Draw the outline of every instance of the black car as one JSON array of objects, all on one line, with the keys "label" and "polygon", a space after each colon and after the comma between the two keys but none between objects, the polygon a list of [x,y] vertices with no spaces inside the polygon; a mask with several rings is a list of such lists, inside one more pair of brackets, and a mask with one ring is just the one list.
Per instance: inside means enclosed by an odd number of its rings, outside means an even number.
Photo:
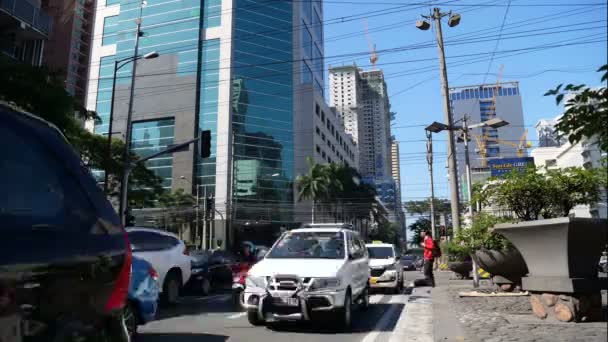
[{"label": "black car", "polygon": [[412,255],[403,255],[401,258],[401,262],[404,271],[415,270],[416,270],[416,265],[417,257]]},{"label": "black car", "polygon": [[129,287],[131,267],[131,253],[127,237],[114,210],[81,160],[58,129],[47,122],[29,114],[20,112],[0,103],[0,145],[2,149],[0,166],[0,267],[0,340],[9,341],[51,342],[60,341],[94,341],[117,342],[128,341],[121,314],[124,307]]},{"label": "black car", "polygon": [[239,258],[233,253],[229,251],[219,250],[214,251],[199,251],[191,252],[190,255],[192,258],[192,274],[190,279],[186,285],[186,288],[191,291],[199,292],[204,295],[208,294],[212,290],[225,290],[230,289],[233,281],[233,268],[237,265]]}]

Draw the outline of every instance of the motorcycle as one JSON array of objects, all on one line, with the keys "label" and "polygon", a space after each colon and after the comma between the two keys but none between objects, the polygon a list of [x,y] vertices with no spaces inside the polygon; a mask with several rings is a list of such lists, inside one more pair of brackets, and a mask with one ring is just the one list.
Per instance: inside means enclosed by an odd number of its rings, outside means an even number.
[{"label": "motorcycle", "polygon": [[253,263],[244,262],[236,264],[233,268],[232,298],[232,304],[236,311],[243,311],[243,305],[245,285],[245,281],[247,274]]}]

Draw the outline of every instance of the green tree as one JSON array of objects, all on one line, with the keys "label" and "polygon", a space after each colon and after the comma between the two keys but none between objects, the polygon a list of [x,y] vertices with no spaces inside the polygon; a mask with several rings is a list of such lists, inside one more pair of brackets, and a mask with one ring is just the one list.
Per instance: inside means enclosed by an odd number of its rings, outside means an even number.
[{"label": "green tree", "polygon": [[[52,123],[61,130],[80,156],[86,166],[91,169],[108,170],[109,180],[109,190],[107,195],[112,199],[118,199],[122,169],[122,156],[124,149],[124,142],[112,138],[111,154],[108,150],[106,137],[88,132],[83,127],[83,120],[92,119],[98,119],[95,113],[86,110],[76,102],[74,98],[64,90],[64,86],[57,74],[51,72],[46,69],[19,63],[15,63],[4,58],[0,58],[0,99],[13,104]],[[131,173],[129,198],[131,206],[138,207],[152,205],[159,194],[163,192],[161,185],[162,180],[140,163]],[[132,154],[131,159],[136,160],[138,155]]]},{"label": "green tree", "polygon": [[374,240],[382,241],[388,243],[398,244],[398,238],[399,234],[397,225],[393,223],[385,222],[387,223],[379,224],[377,229],[373,230],[369,235],[369,239]]},{"label": "green tree", "polygon": [[329,184],[329,180],[327,174],[323,165],[315,163],[309,156],[307,160],[309,167],[308,174],[300,175],[296,178],[296,185],[298,189],[298,201],[307,200],[312,200],[311,218],[313,224],[316,222],[316,218],[315,207],[317,206],[317,202],[325,198],[326,198]]},{"label": "green tree", "polygon": [[498,217],[482,212],[475,215],[472,226],[470,228],[461,230],[455,237],[453,241],[457,244],[465,248],[468,253],[473,253],[478,250],[484,249],[489,250],[500,250],[505,251],[513,247],[509,241],[501,235],[491,230],[496,224],[510,222],[514,222],[512,218]]},{"label": "green tree", "polygon": [[[594,88],[590,88],[584,84],[575,85],[569,84],[562,88],[563,84],[559,84],[556,88],[545,93],[545,96],[555,96],[557,106],[567,98],[564,104],[565,112],[556,126],[556,130],[563,136],[567,136],[570,143],[574,144],[585,138],[589,139],[593,137],[597,136],[599,146],[601,150],[608,151],[608,131],[605,124],[608,123],[608,92],[606,86]],[[602,73],[601,82],[604,83],[608,80],[608,64],[605,64],[597,70]]]},{"label": "green tree", "polygon": [[527,221],[559,216],[568,216],[570,210],[575,206],[581,204],[591,204],[599,201],[599,191],[602,181],[596,170],[585,170],[581,168],[571,168],[545,171],[530,167],[521,172],[514,171],[500,178],[490,180],[475,197],[484,204],[494,204],[509,209],[521,220]]},{"label": "green tree", "polygon": [[[433,202],[434,206],[435,216],[435,224],[439,226],[439,217],[443,215],[446,219],[446,229],[448,234],[451,230],[451,212],[450,201],[446,199],[439,198],[435,198]],[[430,218],[431,214],[430,209],[430,197],[429,199],[420,201],[409,201],[405,202],[405,207],[408,213],[413,214],[425,216]]]},{"label": "green tree", "polygon": [[179,189],[171,193],[167,192],[160,195],[158,199],[158,203],[164,210],[162,224],[165,229],[176,233],[182,238],[182,229],[184,225],[195,219],[195,210],[193,207],[196,201],[195,197],[190,194],[185,193],[184,189]]},{"label": "green tree", "polygon": [[552,212],[557,216],[568,216],[571,209],[578,205],[582,205],[596,203],[600,200],[600,187],[602,181],[597,170],[589,170],[577,167],[570,167],[565,169],[553,170],[548,170],[546,174],[551,185],[548,190],[550,191],[549,195],[553,203]]},{"label": "green tree", "polygon": [[423,217],[419,217],[415,222],[409,225],[409,228],[412,232],[411,245],[419,246],[422,242],[421,233],[428,230],[431,230],[431,222],[429,218]]}]

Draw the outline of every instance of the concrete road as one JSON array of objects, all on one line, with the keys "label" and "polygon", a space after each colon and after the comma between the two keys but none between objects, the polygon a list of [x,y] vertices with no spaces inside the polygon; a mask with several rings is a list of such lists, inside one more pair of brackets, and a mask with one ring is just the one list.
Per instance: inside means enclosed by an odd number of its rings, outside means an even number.
[{"label": "concrete road", "polygon": [[[245,313],[232,311],[229,294],[218,294],[205,297],[184,297],[181,303],[173,308],[160,309],[158,320],[139,328],[140,335],[137,341],[142,342],[259,342],[279,341],[300,342],[332,342],[336,341],[355,342],[389,342],[395,331],[403,331],[413,322],[407,322],[405,318],[406,308],[410,295],[404,294],[395,295],[378,293],[371,296],[370,310],[353,312],[353,327],[349,333],[337,333],[328,327],[320,327],[302,323],[283,323],[267,327],[254,327],[248,323]],[[420,272],[407,272],[406,281],[420,276]]]}]

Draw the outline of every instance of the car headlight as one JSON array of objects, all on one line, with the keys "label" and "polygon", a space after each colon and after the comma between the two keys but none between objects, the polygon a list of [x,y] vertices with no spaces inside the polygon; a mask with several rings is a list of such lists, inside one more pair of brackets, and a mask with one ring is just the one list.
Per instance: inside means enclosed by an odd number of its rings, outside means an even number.
[{"label": "car headlight", "polygon": [[265,288],[266,286],[266,282],[264,277],[254,276],[248,275],[245,280],[246,286],[247,287],[252,287],[252,288],[256,287],[261,288]]},{"label": "car headlight", "polygon": [[392,271],[396,270],[396,266],[395,264],[391,264],[391,265],[386,266],[385,270],[388,271]]},{"label": "car headlight", "polygon": [[314,290],[321,289],[328,289],[339,288],[341,284],[341,282],[339,278],[318,278],[313,281],[312,287],[310,288]]}]

